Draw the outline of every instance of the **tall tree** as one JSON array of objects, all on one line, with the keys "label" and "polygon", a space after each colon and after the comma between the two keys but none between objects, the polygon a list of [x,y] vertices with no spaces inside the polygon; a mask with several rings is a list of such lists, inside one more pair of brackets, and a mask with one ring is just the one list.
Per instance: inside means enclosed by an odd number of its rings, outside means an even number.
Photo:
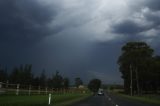
[{"label": "tall tree", "polygon": [[[139,95],[140,91],[140,88],[142,88],[140,82],[140,81],[144,80],[142,76],[144,73],[145,75],[146,67],[149,67],[146,64],[151,60],[153,53],[153,49],[152,49],[144,42],[128,42],[127,44],[122,47],[122,53],[118,60],[118,65],[119,63],[120,69],[119,67],[121,74],[122,72],[122,77],[124,80],[124,86],[126,91],[129,92],[130,90],[130,86],[135,88],[132,89],[135,90],[136,90]],[[131,79],[131,75],[133,76]],[[134,82],[133,83],[133,84],[130,83]],[[137,87],[134,87],[135,86]]]},{"label": "tall tree", "polygon": [[82,82],[81,78],[77,77],[76,79],[75,77],[75,85],[77,88],[81,85],[83,85],[83,80]]}]

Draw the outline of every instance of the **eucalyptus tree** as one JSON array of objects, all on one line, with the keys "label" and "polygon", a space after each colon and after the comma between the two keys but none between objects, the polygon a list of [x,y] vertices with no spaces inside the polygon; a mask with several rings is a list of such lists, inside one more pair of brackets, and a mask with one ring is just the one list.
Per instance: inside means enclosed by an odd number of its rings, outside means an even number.
[{"label": "eucalyptus tree", "polygon": [[[139,94],[141,89],[141,85],[140,81],[144,80],[143,79],[143,75],[145,75],[145,72],[148,66],[147,65],[148,61],[149,63],[152,58],[153,54],[153,49],[148,45],[144,42],[128,42],[127,44],[122,47],[122,53],[119,58],[118,61],[120,72],[122,73],[122,77],[124,80],[124,86],[126,91],[128,92],[130,91],[130,87],[132,88],[133,86],[133,90],[137,91],[138,95]],[[132,83],[133,81],[133,85]]]}]

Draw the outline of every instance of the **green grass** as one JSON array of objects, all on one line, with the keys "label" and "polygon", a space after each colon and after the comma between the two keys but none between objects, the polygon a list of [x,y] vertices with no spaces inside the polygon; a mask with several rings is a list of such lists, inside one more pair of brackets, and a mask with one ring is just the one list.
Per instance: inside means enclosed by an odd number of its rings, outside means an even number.
[{"label": "green grass", "polygon": [[136,96],[131,96],[123,94],[117,93],[116,92],[117,95],[131,100],[134,100],[142,102],[151,104],[155,104],[160,105],[160,96],[154,95],[150,95]]},{"label": "green grass", "polygon": [[[33,95],[31,96],[0,96],[0,106],[48,106],[48,95]],[[64,94],[56,95],[52,95],[51,106],[65,106],[73,103],[84,99],[90,96],[90,94],[80,94],[76,93],[78,94]]]}]

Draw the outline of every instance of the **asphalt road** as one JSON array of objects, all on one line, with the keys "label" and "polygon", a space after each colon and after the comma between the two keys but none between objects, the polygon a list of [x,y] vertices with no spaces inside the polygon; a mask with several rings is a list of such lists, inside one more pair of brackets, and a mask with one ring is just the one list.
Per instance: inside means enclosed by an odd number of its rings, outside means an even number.
[{"label": "asphalt road", "polygon": [[106,96],[94,96],[86,100],[72,105],[73,106],[113,106],[111,105],[110,104],[107,100]]},{"label": "asphalt road", "polygon": [[90,98],[84,101],[82,101],[78,103],[71,105],[74,106],[159,106],[157,105],[153,105],[140,102],[132,100],[127,100],[129,99],[124,98],[109,94],[105,94],[105,96],[97,96],[97,95]]}]

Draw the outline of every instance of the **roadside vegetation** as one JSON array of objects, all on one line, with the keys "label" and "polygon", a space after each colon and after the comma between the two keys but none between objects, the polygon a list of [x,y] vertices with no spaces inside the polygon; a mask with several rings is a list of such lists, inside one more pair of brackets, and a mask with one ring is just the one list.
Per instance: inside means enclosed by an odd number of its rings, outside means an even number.
[{"label": "roadside vegetation", "polygon": [[50,106],[66,106],[71,104],[82,100],[87,98],[91,96],[91,92],[88,90],[87,86],[83,85],[83,82],[80,77],[75,77],[75,81],[74,85],[71,85],[70,82],[69,78],[63,76],[57,71],[50,77],[46,76],[45,70],[42,70],[41,74],[38,76],[34,75],[32,71],[32,66],[31,64],[27,64],[25,65],[21,65],[18,67],[13,68],[13,69],[10,74],[9,72],[8,74],[7,69],[0,65],[0,106],[48,106],[49,96],[49,94],[52,94],[51,102]]},{"label": "roadside vegetation", "polygon": [[110,93],[117,96],[121,98],[124,98],[130,100],[137,101],[145,103],[150,104],[160,105],[160,100],[159,102],[160,98],[160,95],[158,94],[149,94],[137,95],[137,94],[132,96],[125,93],[124,91],[125,90],[120,87],[122,86],[118,86],[112,85],[112,87],[111,87],[107,90],[110,95]]},{"label": "roadside vegetation", "polygon": [[[24,96],[11,96],[3,95],[5,96],[0,96],[0,106],[48,106],[48,97],[49,99],[48,95],[40,95]],[[81,93],[72,93],[74,94],[69,93],[67,94],[60,94],[52,95],[51,99],[51,103],[50,106],[64,106],[69,105],[76,102],[80,101],[89,97],[92,94],[88,93],[83,94]]]},{"label": "roadside vegetation", "polygon": [[[65,106],[70,105],[76,102],[86,99],[92,95],[90,87],[87,88],[87,85],[83,85],[83,80],[79,77],[75,77],[74,81],[74,85],[71,85],[70,82],[69,78],[63,76],[57,71],[50,77],[46,76],[45,70],[42,70],[41,74],[38,76],[34,75],[32,71],[32,66],[31,64],[27,64],[25,65],[21,65],[18,67],[13,68],[13,69],[10,74],[9,72],[8,74],[7,69],[0,65],[0,106],[48,106],[49,96],[49,94],[52,94],[51,102],[50,106]],[[100,80],[96,79],[95,81],[93,80],[92,84],[89,83],[89,85],[92,85],[93,89],[99,90],[97,89],[101,86],[101,82]],[[97,84],[97,80],[98,80],[98,87]]]}]

